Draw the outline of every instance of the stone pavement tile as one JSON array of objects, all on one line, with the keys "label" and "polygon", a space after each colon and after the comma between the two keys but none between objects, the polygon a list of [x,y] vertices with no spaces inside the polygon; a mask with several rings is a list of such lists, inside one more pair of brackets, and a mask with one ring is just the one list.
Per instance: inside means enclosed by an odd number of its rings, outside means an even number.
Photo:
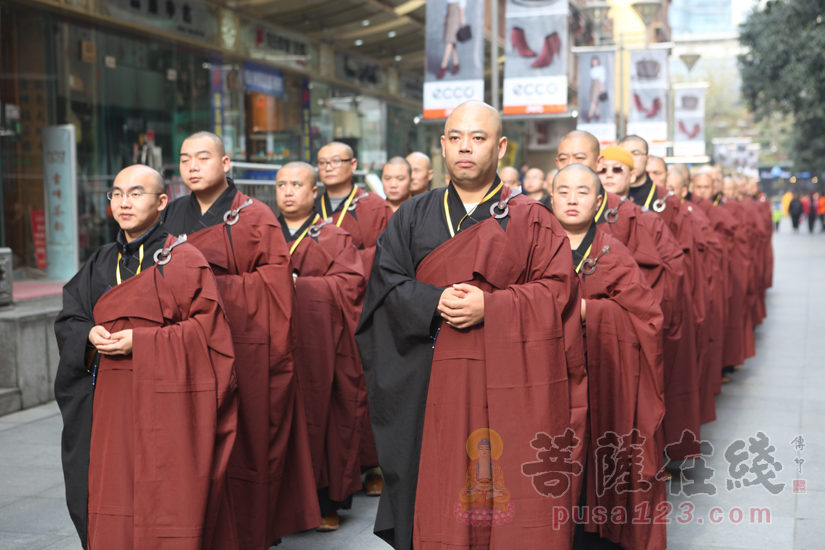
[{"label": "stone pavement tile", "polygon": [[11,504],[21,499],[21,496],[9,495],[4,495],[0,494],[0,508]]},{"label": "stone pavement tile", "polygon": [[75,533],[75,529],[67,511],[65,502],[54,499],[28,497],[20,500],[13,505],[0,508],[0,532],[11,531],[21,533],[50,534],[57,534],[65,537]]},{"label": "stone pavement tile", "polygon": [[0,466],[0,495],[7,496],[30,496],[54,487],[59,484],[63,483],[63,475],[58,456],[58,461],[53,468],[48,468],[17,466]]},{"label": "stone pavement tile", "polygon": [[[28,533],[4,531],[0,530],[0,547],[4,550],[42,550],[48,547],[49,549],[54,544],[66,539],[66,535],[53,533]],[[81,550],[79,543],[76,549],[69,547],[66,550]]]},{"label": "stone pavement tile", "polygon": [[797,495],[797,504],[795,517],[798,519],[817,519],[821,520],[825,519],[825,491],[821,491],[807,490],[806,493]]},{"label": "stone pavement tile", "polygon": [[0,432],[0,447],[8,445],[26,444],[51,445],[60,445],[63,426],[62,421],[62,417],[56,416],[24,424],[10,425],[9,428]]},{"label": "stone pavement tile", "polygon": [[794,540],[794,550],[821,550],[825,545],[825,523],[815,519],[796,519],[796,530]]},{"label": "stone pavement tile", "polygon": [[376,546],[376,548],[390,548],[372,533],[379,499],[374,497],[368,497],[362,492],[354,494],[352,509],[340,511],[340,529],[330,533],[321,533],[311,530],[290,535],[284,538],[282,544],[278,546],[276,550],[328,550],[350,548],[351,542],[364,533],[370,536],[364,537],[362,541],[368,541],[370,537],[383,546]]},{"label": "stone pavement tile", "polygon": [[771,524],[751,524],[749,516],[745,515],[741,522],[734,525],[726,514],[724,521],[718,524],[711,524],[705,517],[702,524],[698,524],[698,518],[689,525],[668,526],[668,549],[672,543],[679,544],[689,544],[702,547],[706,549],[717,547],[754,550],[793,550],[794,525],[795,519],[791,517],[771,517]]},{"label": "stone pavement tile", "polygon": [[82,550],[82,546],[79,539],[76,535],[72,535],[52,545],[46,547],[42,550]]},{"label": "stone pavement tile", "polygon": [[4,416],[0,416],[0,423],[6,423],[17,424],[26,423],[61,414],[55,400],[49,403]]},{"label": "stone pavement tile", "polygon": [[785,428],[798,426],[801,418],[801,398],[778,398],[765,396],[729,395],[724,386],[721,398],[717,397],[716,402],[717,420],[733,424],[741,419],[749,424],[767,427],[776,427]]},{"label": "stone pavement tile", "polygon": [[57,485],[53,487],[41,492],[33,495],[42,498],[53,498],[60,499],[65,502],[65,484],[62,482]]},{"label": "stone pavement tile", "polygon": [[22,444],[4,445],[0,444],[0,466],[15,466],[42,467],[46,468],[61,465],[61,449],[59,443],[48,445],[36,444]]}]

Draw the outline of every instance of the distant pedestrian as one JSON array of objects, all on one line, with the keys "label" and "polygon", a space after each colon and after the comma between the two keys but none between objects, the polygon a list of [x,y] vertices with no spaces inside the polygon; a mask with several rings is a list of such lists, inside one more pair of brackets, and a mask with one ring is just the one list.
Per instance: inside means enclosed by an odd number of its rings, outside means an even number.
[{"label": "distant pedestrian", "polygon": [[825,232],[825,195],[821,195],[818,199],[816,209],[816,213],[822,225],[822,231]]},{"label": "distant pedestrian", "polygon": [[798,232],[799,226],[800,218],[803,212],[803,205],[798,195],[794,192],[793,198],[789,204],[788,210],[791,217],[794,232]]},{"label": "distant pedestrian", "polygon": [[817,206],[819,197],[819,193],[813,192],[809,194],[807,218],[808,223],[809,231],[812,235],[814,232],[815,225],[817,218]]},{"label": "distant pedestrian", "polygon": [[780,224],[782,219],[784,215],[781,202],[775,206],[775,207],[772,211],[772,220],[774,224],[776,233],[779,231]]}]

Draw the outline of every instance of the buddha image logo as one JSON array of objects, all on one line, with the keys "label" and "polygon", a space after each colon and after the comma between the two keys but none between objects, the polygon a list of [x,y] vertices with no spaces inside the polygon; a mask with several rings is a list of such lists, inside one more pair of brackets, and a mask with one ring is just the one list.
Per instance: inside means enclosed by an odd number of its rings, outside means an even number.
[{"label": "buddha image logo", "polygon": [[457,521],[468,525],[481,526],[499,525],[510,522],[515,514],[515,506],[510,500],[510,492],[506,489],[503,472],[499,460],[503,451],[503,441],[499,434],[492,429],[484,428],[472,432],[465,443],[470,462],[467,469],[464,489],[459,490],[459,501],[455,503],[454,511]]}]

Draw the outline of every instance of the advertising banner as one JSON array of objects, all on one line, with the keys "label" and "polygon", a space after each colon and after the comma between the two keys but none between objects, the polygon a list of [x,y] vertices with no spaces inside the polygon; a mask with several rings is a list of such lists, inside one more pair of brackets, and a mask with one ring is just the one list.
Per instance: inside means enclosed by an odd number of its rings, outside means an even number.
[{"label": "advertising banner", "polygon": [[638,135],[646,140],[650,146],[650,153],[659,156],[663,153],[668,137],[667,112],[668,68],[668,50],[640,50],[631,52],[630,83],[630,108],[628,116],[627,135]]},{"label": "advertising banner", "polygon": [[615,54],[611,52],[595,52],[578,55],[578,108],[577,129],[591,133],[598,139],[603,147],[615,144],[617,135],[615,104]]},{"label": "advertising banner", "polygon": [[675,126],[674,133],[674,156],[678,157],[687,156],[706,156],[704,124],[705,126],[705,88],[684,88],[675,90],[674,119]]},{"label": "advertising banner", "polygon": [[425,81],[424,86],[424,117],[428,119],[446,118],[455,107],[468,100],[484,101],[484,27],[486,2],[482,0],[428,0],[427,5]]},{"label": "advertising banner", "polygon": [[71,279],[79,269],[78,249],[77,180],[76,132],[73,125],[46,126],[42,130],[43,170],[46,212],[46,241],[47,277],[59,279]]},{"label": "advertising banner", "polygon": [[508,43],[504,74],[503,97],[503,114],[537,114],[566,112],[568,84],[567,73],[568,43],[568,17],[569,9],[567,0],[508,0],[506,11],[506,35]]}]

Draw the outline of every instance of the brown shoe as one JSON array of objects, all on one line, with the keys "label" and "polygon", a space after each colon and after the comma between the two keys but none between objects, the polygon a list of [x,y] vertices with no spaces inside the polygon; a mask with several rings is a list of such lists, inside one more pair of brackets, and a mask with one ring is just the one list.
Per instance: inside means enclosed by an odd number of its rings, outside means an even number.
[{"label": "brown shoe", "polygon": [[338,514],[334,511],[329,514],[322,517],[322,523],[320,526],[316,527],[316,531],[321,532],[329,532],[334,531],[339,529],[340,520]]},{"label": "brown shoe", "polygon": [[365,482],[365,491],[368,496],[380,496],[382,492],[383,484],[383,477],[379,474],[367,474]]},{"label": "brown shoe", "polygon": [[738,371],[740,369],[740,365],[734,365],[733,368],[734,371]]},{"label": "brown shoe", "polygon": [[727,376],[722,376],[722,383],[725,384],[731,383],[731,379]]}]

